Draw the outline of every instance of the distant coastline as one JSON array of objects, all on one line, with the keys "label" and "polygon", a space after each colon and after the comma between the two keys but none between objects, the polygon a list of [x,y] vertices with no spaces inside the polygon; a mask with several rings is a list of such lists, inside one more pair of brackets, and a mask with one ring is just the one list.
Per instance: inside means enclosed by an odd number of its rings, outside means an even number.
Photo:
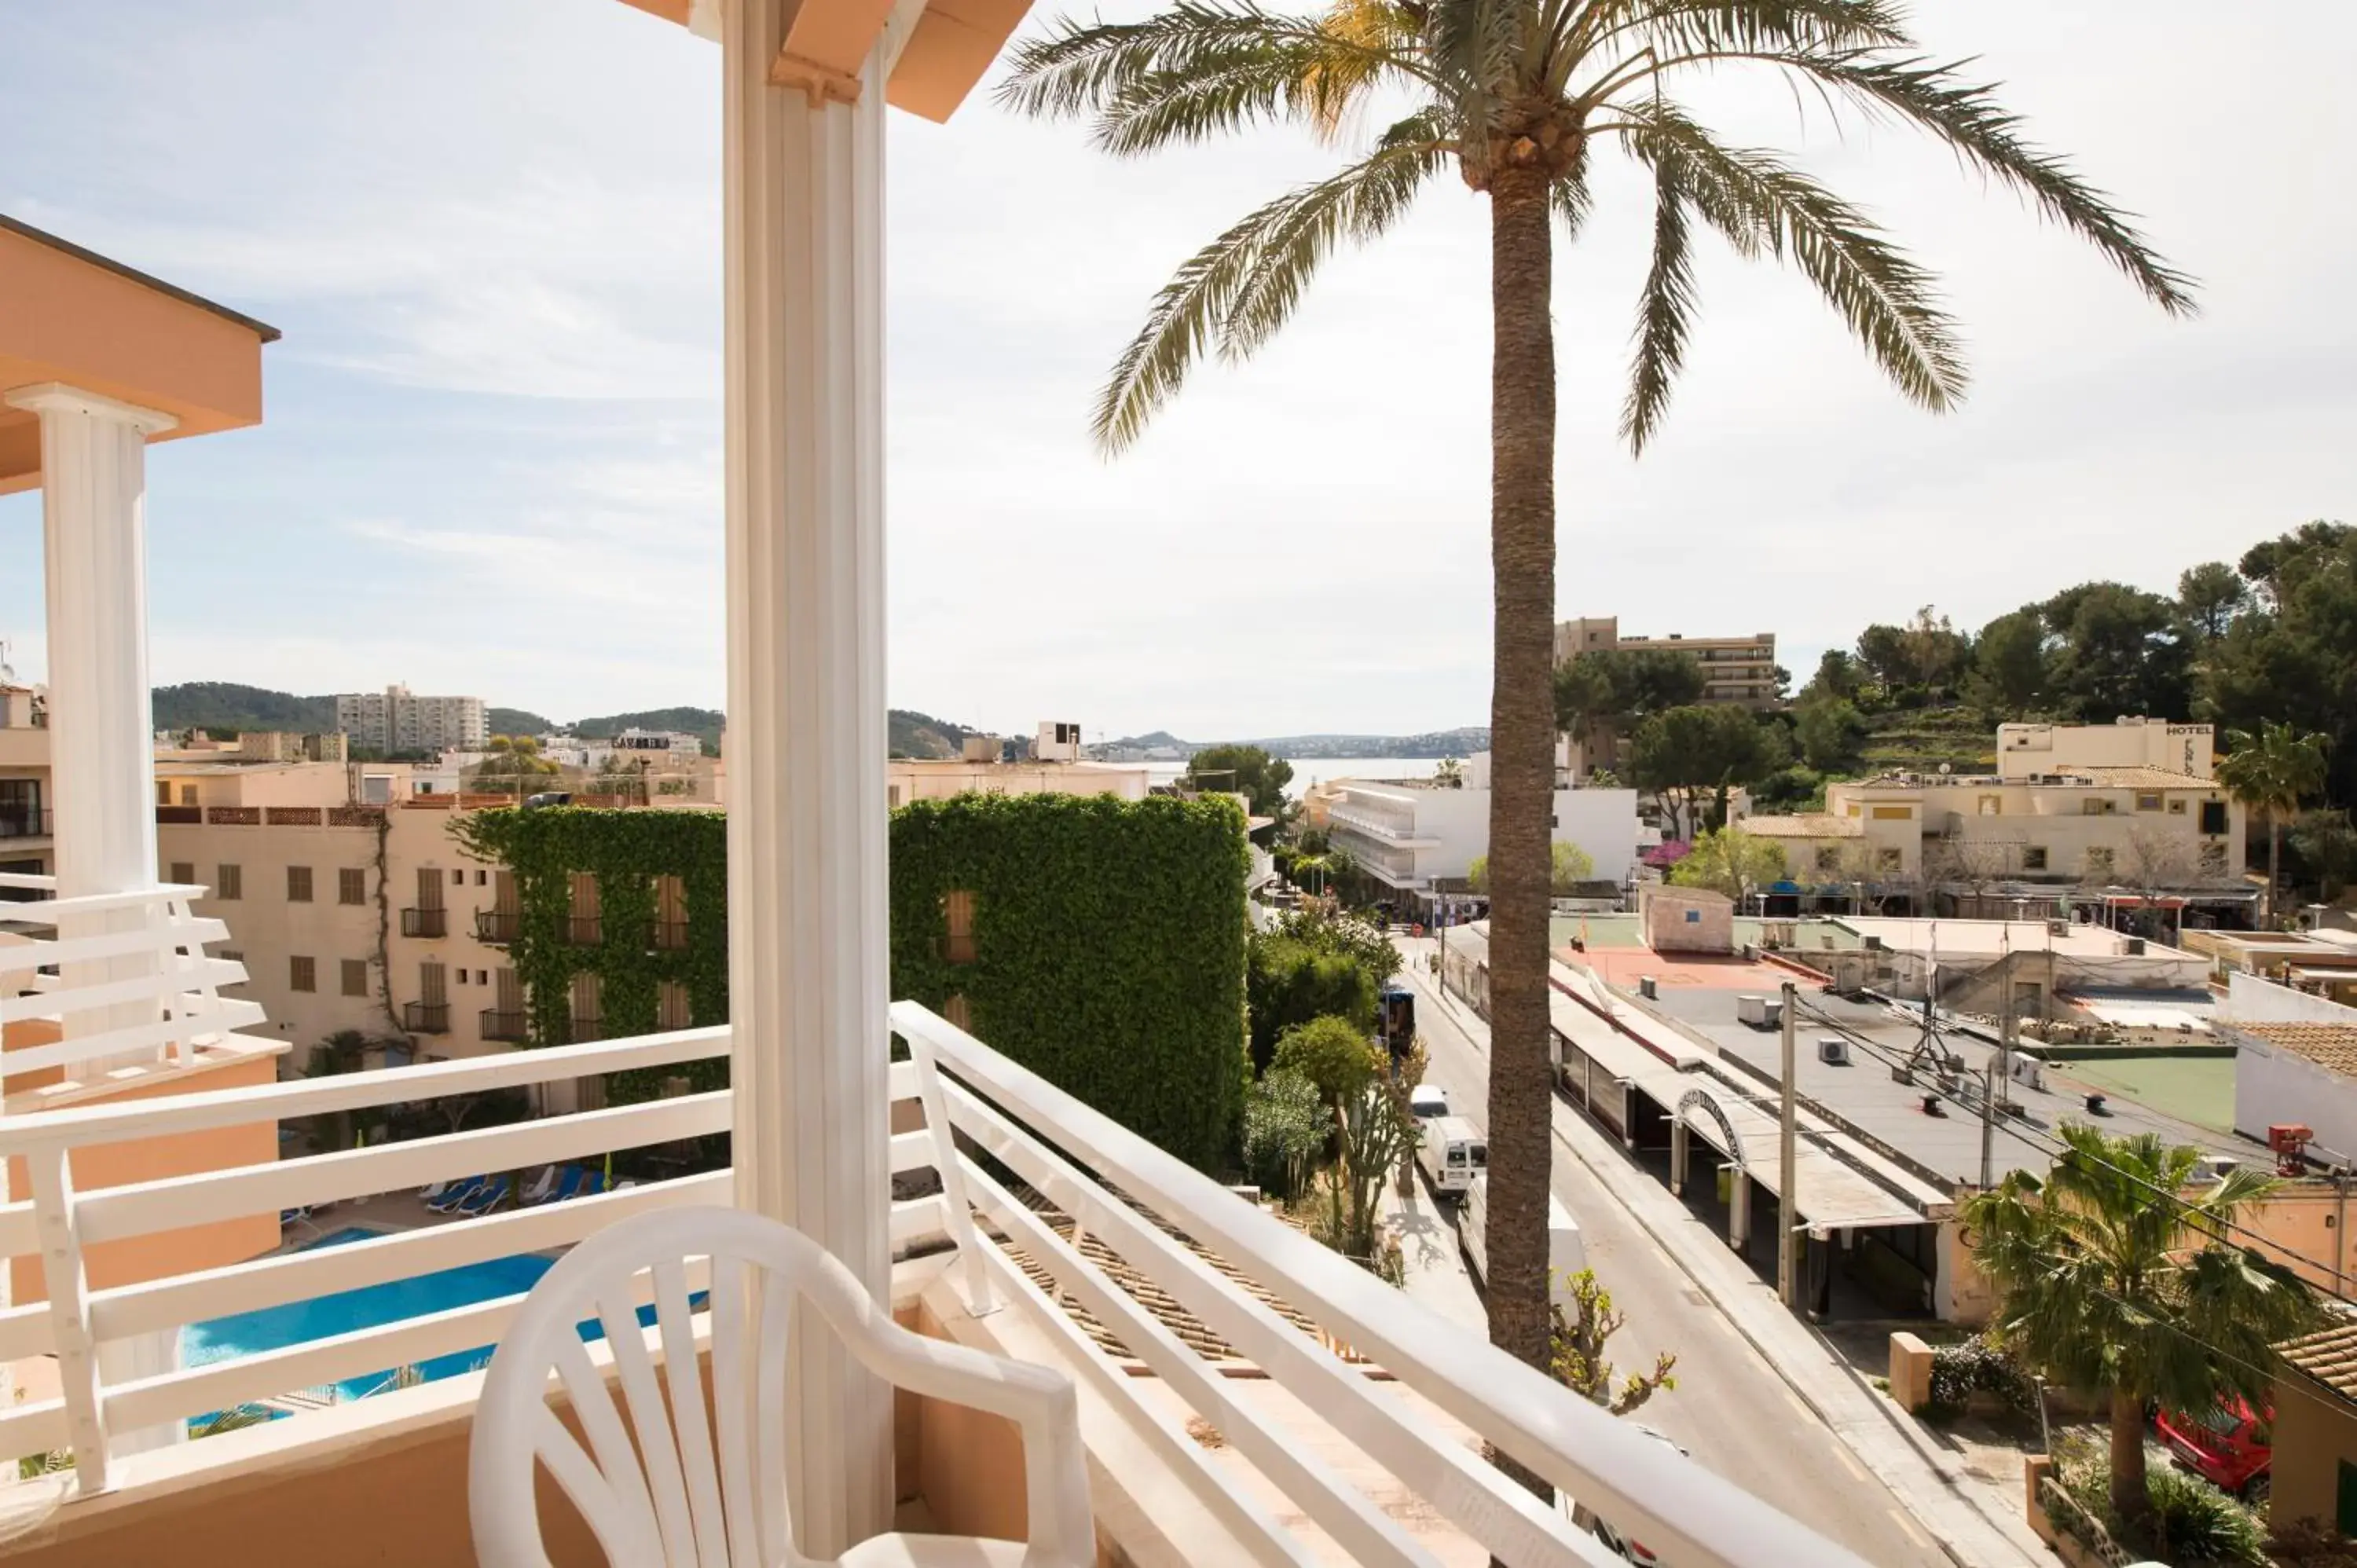
[{"label": "distant coastline", "polygon": [[1372,759],[1433,760],[1467,757],[1489,747],[1489,729],[1485,726],[1467,726],[1450,730],[1403,736],[1382,736],[1329,734],[1211,742],[1186,741],[1164,732],[1125,737],[1089,747],[1092,756],[1102,761],[1184,762],[1214,746],[1248,745],[1292,761],[1297,768],[1305,762],[1361,761]]}]

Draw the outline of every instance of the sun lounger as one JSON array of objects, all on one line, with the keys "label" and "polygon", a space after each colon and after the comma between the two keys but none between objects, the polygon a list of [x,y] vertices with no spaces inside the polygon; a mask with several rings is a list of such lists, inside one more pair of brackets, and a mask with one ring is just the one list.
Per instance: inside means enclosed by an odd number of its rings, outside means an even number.
[{"label": "sun lounger", "polygon": [[522,1206],[534,1206],[551,1200],[555,1195],[561,1166],[553,1165],[544,1168],[535,1178],[522,1189],[519,1200]]},{"label": "sun lounger", "polygon": [[489,1214],[510,1196],[510,1184],[506,1176],[502,1176],[485,1181],[467,1196],[453,1212],[464,1218],[475,1218]]},{"label": "sun lounger", "polygon": [[452,1184],[440,1197],[426,1203],[426,1208],[433,1212],[447,1214],[457,1212],[461,1205],[473,1197],[486,1183],[486,1177],[475,1175]]}]

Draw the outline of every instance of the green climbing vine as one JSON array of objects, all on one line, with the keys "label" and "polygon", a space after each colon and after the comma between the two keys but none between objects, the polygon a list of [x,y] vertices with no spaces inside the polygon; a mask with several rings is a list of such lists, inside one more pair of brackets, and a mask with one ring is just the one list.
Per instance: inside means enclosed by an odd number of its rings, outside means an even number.
[{"label": "green climbing vine", "polygon": [[[1246,845],[1243,816],[1231,800],[973,794],[913,804],[894,813],[890,840],[891,993],[942,1011],[962,996],[976,1036],[1175,1155],[1208,1170],[1233,1166],[1248,1070],[1244,1026]],[[952,961],[945,901],[952,891],[971,895],[972,960]]]},{"label": "green climbing vine", "polygon": [[[961,996],[974,1034],[1170,1152],[1209,1169],[1232,1165],[1248,1071],[1244,1024],[1246,846],[1243,817],[1230,800],[970,795],[896,810],[889,827],[891,993],[944,1012]],[[450,831],[469,851],[514,873],[520,913],[510,958],[529,995],[531,1043],[565,1040],[572,980],[584,972],[600,975],[606,1035],[652,1032],[661,982],[684,982],[697,1026],[727,1018],[726,832],[721,812],[553,808],[479,811],[457,818]],[[688,923],[684,947],[657,950],[647,940],[659,875],[683,878]],[[598,876],[603,940],[592,945],[569,941],[572,873]],[[951,953],[945,899],[952,891],[972,896],[972,956]],[[655,1093],[655,1075],[619,1075],[608,1086],[616,1100]],[[690,1070],[698,1090],[726,1082],[725,1062]]]},{"label": "green climbing vine", "polygon": [[[720,812],[554,808],[531,811],[502,809],[462,814],[451,822],[452,836],[478,857],[507,865],[515,878],[519,914],[510,959],[527,996],[529,1045],[564,1044],[570,1038],[572,982],[580,973],[598,975],[603,1035],[620,1038],[658,1029],[661,987],[668,981],[685,985],[693,1025],[725,1023],[727,1014],[726,819]],[[698,1091],[726,1085],[726,1060],[706,1060],[682,1069],[615,1074],[608,1080],[608,1095],[619,1101],[652,1097],[662,1078],[684,1075]],[[655,946],[656,877],[679,876],[684,892],[686,929],[683,946]],[[593,944],[572,941],[571,877],[576,872],[597,877],[600,940]]]}]

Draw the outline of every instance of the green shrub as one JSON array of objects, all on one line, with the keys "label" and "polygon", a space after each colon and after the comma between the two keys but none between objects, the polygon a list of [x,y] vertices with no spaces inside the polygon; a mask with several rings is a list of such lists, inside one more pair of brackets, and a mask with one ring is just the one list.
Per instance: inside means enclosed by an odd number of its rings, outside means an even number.
[{"label": "green shrub", "polygon": [[[2153,1508],[2134,1530],[2126,1527],[2109,1505],[2109,1465],[2098,1461],[2071,1467],[2061,1482],[2067,1494],[2101,1524],[2113,1542],[2178,1568],[2266,1568],[2269,1562],[2264,1531],[2256,1517],[2231,1497],[2201,1478],[2169,1466],[2148,1474],[2147,1491]],[[2066,1514],[2057,1522],[2078,1532],[2079,1522]]]},{"label": "green shrub", "polygon": [[1243,1158],[1248,1176],[1268,1193],[1282,1198],[1294,1197],[1306,1187],[1309,1169],[1331,1132],[1331,1118],[1320,1101],[1316,1085],[1298,1073],[1274,1069],[1254,1084],[1245,1095],[1243,1133]]},{"label": "green shrub", "polygon": [[1289,1028],[1277,1040],[1271,1074],[1297,1074],[1309,1080],[1330,1105],[1362,1090],[1384,1069],[1385,1056],[1372,1044],[1366,1028],[1348,1018],[1327,1015]]},{"label": "green shrub", "polygon": [[1950,1415],[1963,1412],[1975,1391],[1999,1395],[2009,1408],[2029,1414],[2037,1412],[2038,1393],[2036,1380],[2000,1347],[1984,1337],[1941,1347],[1933,1351],[1929,1400],[1934,1414]]}]

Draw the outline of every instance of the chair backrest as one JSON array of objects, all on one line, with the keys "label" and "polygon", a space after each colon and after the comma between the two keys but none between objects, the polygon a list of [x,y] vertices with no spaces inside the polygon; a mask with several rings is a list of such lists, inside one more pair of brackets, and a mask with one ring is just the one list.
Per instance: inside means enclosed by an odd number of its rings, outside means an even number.
[{"label": "chair backrest", "polygon": [[[862,1362],[894,1355],[878,1342],[901,1334],[845,1267],[802,1234],[761,1216],[723,1207],[656,1210],[613,1223],[574,1249],[536,1283],[492,1357],[476,1416],[470,1456],[470,1509],[476,1550],[484,1568],[541,1568],[547,1563],[534,1498],[534,1464],[544,1463],[615,1563],[754,1568],[797,1563],[787,1498],[787,1356],[794,1306],[805,1299]],[[712,1407],[707,1411],[692,1324],[690,1261],[708,1258]],[[619,1411],[581,1337],[580,1325],[593,1318],[603,1326],[623,1395]],[[641,1274],[650,1275],[668,1404],[639,1318]],[[545,1399],[551,1371],[560,1379],[588,1447],[554,1415]]]}]

